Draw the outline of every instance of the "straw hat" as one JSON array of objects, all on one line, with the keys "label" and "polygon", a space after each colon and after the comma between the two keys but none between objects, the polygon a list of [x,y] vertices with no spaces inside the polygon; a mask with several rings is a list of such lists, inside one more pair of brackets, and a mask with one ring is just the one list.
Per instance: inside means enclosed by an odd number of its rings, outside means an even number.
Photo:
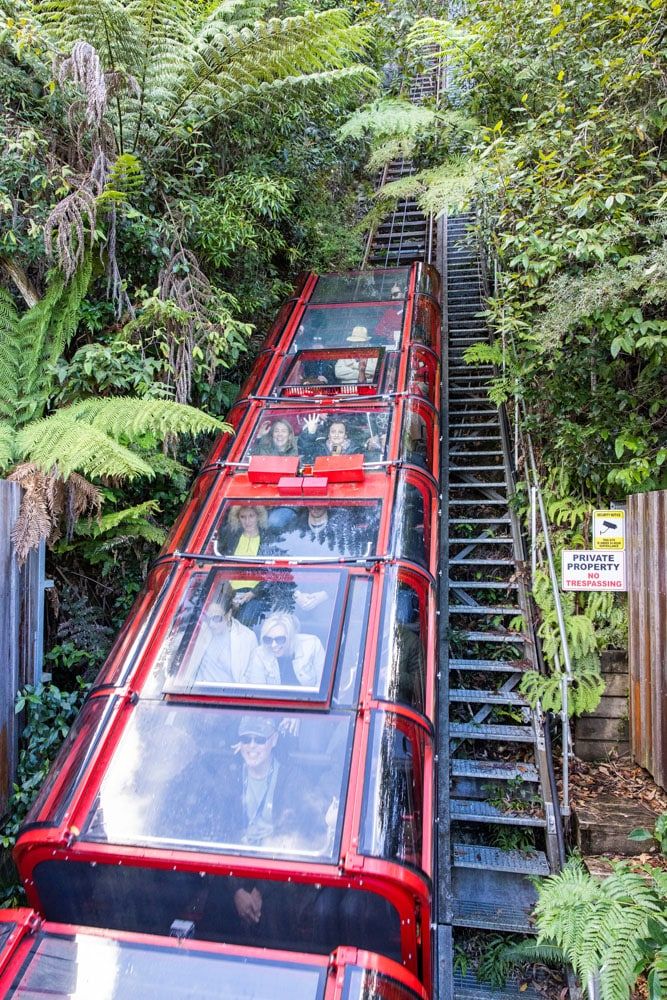
[{"label": "straw hat", "polygon": [[367,343],[369,340],[368,331],[366,327],[362,326],[355,326],[352,331],[350,336],[348,336],[347,341],[351,343]]}]

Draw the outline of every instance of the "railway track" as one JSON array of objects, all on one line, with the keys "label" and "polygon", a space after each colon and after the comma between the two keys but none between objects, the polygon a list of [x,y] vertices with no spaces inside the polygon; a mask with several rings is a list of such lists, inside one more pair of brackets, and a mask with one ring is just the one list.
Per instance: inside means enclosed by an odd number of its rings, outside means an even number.
[{"label": "railway track", "polygon": [[[565,855],[547,719],[527,705],[518,688],[524,670],[540,668],[540,651],[535,637],[521,529],[511,503],[514,488],[511,444],[504,411],[489,400],[488,389],[495,372],[491,365],[465,363],[466,349],[489,340],[485,320],[481,252],[473,212],[437,221],[421,212],[415,200],[406,199],[369,236],[363,266],[388,267],[420,259],[437,264],[443,278],[443,342],[447,347],[442,406],[446,429],[443,442],[440,607],[440,672],[438,754],[438,855],[436,949],[440,1000],[539,999],[537,991],[510,980],[502,990],[478,981],[473,975],[453,971],[456,944],[471,932],[533,934],[531,915],[536,896],[533,880],[559,869]],[[411,87],[411,99],[418,101],[440,94],[440,68],[433,62]],[[413,174],[413,163],[401,158],[384,169],[380,184]]]}]

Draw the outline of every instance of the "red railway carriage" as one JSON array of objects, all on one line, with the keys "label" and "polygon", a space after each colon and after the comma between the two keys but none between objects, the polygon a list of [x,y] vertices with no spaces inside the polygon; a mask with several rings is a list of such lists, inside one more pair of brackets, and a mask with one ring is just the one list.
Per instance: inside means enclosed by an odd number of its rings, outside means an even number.
[{"label": "red railway carriage", "polygon": [[15,856],[30,899],[50,920],[163,934],[185,922],[196,939],[327,955],[339,946],[362,948],[401,964],[430,986],[435,628],[438,529],[439,341],[436,275],[428,268],[415,266],[371,275],[307,276],[273,328],[266,353],[230,417],[236,434],[221,436],[17,841]]},{"label": "red railway carriage", "polygon": [[273,1000],[277,996],[301,1000],[425,1000],[427,994],[417,980],[392,961],[351,948],[339,948],[328,957],[272,951],[84,927],[43,921],[34,910],[0,911],[0,999],[25,1000],[48,996],[54,1000],[174,1000],[193,997],[226,1000],[241,1000],[250,996],[258,1000]]}]

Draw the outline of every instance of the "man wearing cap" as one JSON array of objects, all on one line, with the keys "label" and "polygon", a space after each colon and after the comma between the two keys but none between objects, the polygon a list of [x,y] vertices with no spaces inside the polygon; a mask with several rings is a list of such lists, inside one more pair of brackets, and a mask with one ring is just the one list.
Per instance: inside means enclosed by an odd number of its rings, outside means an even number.
[{"label": "man wearing cap", "polygon": [[[232,829],[231,836],[244,845],[263,847],[268,850],[280,842],[285,829],[295,830],[299,826],[300,808],[308,790],[304,785],[303,776],[298,776],[293,768],[277,759],[275,751],[279,738],[279,732],[273,715],[254,713],[242,716],[238,731],[238,741],[232,750],[243,760],[243,766],[230,773],[228,781],[229,793],[227,819]],[[237,914],[247,927],[254,927],[262,922],[265,933],[270,937],[275,929],[274,925],[281,915],[271,912],[270,902],[250,880],[234,881],[233,903]],[[312,832],[305,830],[304,837],[312,836]]]}]

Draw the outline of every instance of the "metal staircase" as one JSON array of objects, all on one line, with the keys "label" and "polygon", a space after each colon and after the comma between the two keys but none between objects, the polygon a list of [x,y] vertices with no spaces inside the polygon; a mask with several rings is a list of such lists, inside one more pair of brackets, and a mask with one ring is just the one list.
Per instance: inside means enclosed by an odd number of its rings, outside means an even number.
[{"label": "metal staircase", "polygon": [[[466,365],[463,354],[472,344],[489,342],[483,311],[482,273],[477,240],[469,231],[476,219],[470,214],[450,218],[446,223],[445,250],[448,365],[446,392],[448,476],[446,487],[447,545],[443,568],[447,575],[447,594],[442,606],[446,621],[446,647],[440,669],[447,670],[447,699],[441,698],[441,725],[446,728],[448,745],[443,755],[449,762],[449,791],[440,793],[441,842],[451,849],[451,868],[447,873],[441,859],[441,900],[452,927],[531,933],[530,914],[537,894],[530,879],[559,868],[563,852],[555,781],[550,761],[549,734],[543,717],[529,708],[517,689],[524,669],[539,669],[539,657],[533,632],[520,527],[511,507],[512,485],[511,456],[502,412],[488,398],[487,387],[494,370],[487,364]],[[490,992],[471,977],[450,975],[456,1000],[472,1000],[484,996],[530,996],[530,990]]]}]

